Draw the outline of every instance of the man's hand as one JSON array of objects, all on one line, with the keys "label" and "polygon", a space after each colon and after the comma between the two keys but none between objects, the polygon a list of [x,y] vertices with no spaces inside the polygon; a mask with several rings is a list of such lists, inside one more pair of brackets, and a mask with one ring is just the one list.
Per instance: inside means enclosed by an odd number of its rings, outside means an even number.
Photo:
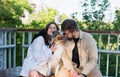
[{"label": "man's hand", "polygon": [[84,77],[82,74],[78,75],[78,73],[74,70],[70,70],[70,77]]}]

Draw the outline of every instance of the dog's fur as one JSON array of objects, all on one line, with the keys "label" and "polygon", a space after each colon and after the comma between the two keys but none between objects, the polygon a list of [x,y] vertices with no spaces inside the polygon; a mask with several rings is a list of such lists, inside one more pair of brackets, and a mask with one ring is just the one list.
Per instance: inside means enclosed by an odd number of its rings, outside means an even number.
[{"label": "dog's fur", "polygon": [[69,74],[69,72],[67,71],[68,70],[62,67],[63,65],[61,60],[62,56],[62,54],[64,51],[64,49],[65,45],[64,45],[66,40],[66,36],[65,38],[64,35],[60,32],[58,30],[58,33],[57,31],[52,39],[52,44],[55,44],[57,48],[52,57],[50,61],[49,60],[49,65],[52,69],[52,73],[53,71],[55,75],[55,77],[70,77]]}]

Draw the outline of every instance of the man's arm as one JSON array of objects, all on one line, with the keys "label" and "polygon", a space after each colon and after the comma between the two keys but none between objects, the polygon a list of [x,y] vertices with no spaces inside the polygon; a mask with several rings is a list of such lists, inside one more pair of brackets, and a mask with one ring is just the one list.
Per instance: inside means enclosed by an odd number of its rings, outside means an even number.
[{"label": "man's arm", "polygon": [[97,64],[98,56],[98,52],[95,40],[94,39],[91,35],[88,34],[88,36],[86,40],[87,45],[86,43],[87,47],[88,53],[88,61],[83,69],[82,73],[86,75],[92,71]]}]

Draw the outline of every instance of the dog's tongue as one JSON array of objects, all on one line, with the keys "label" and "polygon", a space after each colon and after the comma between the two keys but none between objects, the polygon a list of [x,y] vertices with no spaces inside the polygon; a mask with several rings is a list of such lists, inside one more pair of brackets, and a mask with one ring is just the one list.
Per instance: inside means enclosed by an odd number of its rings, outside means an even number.
[{"label": "dog's tongue", "polygon": [[58,40],[61,40],[66,41],[68,38],[64,36],[62,37],[58,37]]}]

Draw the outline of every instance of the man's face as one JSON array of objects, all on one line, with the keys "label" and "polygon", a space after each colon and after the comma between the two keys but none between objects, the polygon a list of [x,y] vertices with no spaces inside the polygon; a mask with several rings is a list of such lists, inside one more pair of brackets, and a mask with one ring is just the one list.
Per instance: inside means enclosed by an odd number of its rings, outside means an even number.
[{"label": "man's face", "polygon": [[74,37],[73,32],[72,34],[69,30],[65,30],[64,32],[65,36],[69,39],[72,39]]}]

